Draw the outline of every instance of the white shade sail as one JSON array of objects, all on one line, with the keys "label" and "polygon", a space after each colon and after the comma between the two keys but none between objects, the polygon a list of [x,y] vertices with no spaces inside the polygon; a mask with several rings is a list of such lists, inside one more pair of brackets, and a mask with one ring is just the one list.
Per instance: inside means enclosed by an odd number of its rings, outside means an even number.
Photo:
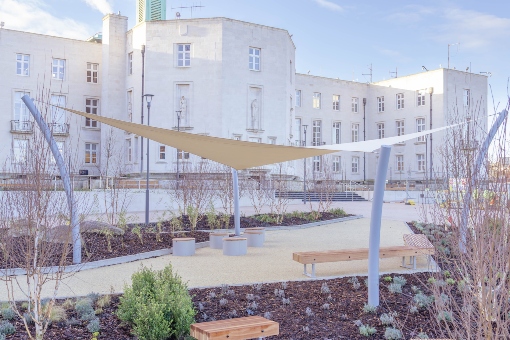
[{"label": "white shade sail", "polygon": [[458,124],[406,135],[352,143],[306,147],[283,146],[234,140],[230,139],[193,134],[134,123],[87,113],[72,109],[60,107],[68,111],[135,134],[166,145],[203,157],[239,170],[271,164],[334,153],[341,151],[349,151],[372,152],[378,149],[383,145],[391,145],[439,131],[458,125]]}]

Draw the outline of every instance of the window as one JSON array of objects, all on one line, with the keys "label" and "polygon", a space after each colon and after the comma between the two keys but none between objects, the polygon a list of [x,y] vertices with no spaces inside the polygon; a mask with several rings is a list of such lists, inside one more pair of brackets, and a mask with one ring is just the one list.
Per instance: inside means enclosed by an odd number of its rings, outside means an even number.
[{"label": "window", "polygon": [[322,171],[321,170],[321,156],[314,156],[313,159],[313,171],[318,172]]},{"label": "window", "polygon": [[190,66],[191,52],[191,44],[177,44],[177,63],[178,67],[188,67]]},{"label": "window", "polygon": [[27,161],[28,151],[28,142],[30,142],[26,139],[14,139],[13,142],[13,163],[23,163]]},{"label": "window", "polygon": [[133,157],[134,163],[138,163],[139,161],[139,149],[140,145],[139,138],[140,137],[136,136],[134,138],[134,144]]},{"label": "window", "polygon": [[333,172],[337,173],[341,171],[341,157],[339,156],[333,156]]},{"label": "window", "polygon": [[322,121],[320,120],[314,120],[312,126],[312,144],[313,146],[317,146],[322,145],[322,133],[321,129],[322,125]]},{"label": "window", "polygon": [[296,90],[296,94],[295,105],[297,107],[301,107],[301,90]]},{"label": "window", "polygon": [[418,154],[416,155],[417,161],[417,170],[420,171],[425,171],[425,155],[423,154]]},{"label": "window", "polygon": [[423,90],[419,90],[418,92],[417,90],[417,106],[424,106],[425,104],[425,93],[427,93]]},{"label": "window", "polygon": [[[56,141],[56,144],[59,152],[63,159],[64,155],[64,142],[62,141]],[[56,164],[56,161],[54,156],[52,154],[50,157],[50,164]]]},{"label": "window", "polygon": [[90,83],[98,83],[98,70],[99,64],[91,63],[87,63],[87,82]]},{"label": "window", "polygon": [[133,74],[133,54],[132,52],[128,54],[128,74],[131,75]]},{"label": "window", "polygon": [[159,148],[158,153],[159,157],[158,155],[159,160],[165,160],[166,158],[166,146],[164,145],[160,145]]},{"label": "window", "polygon": [[96,143],[85,143],[85,164],[97,164],[97,158],[98,144]]},{"label": "window", "polygon": [[378,139],[386,138],[385,137],[385,124],[383,123],[377,123]]},{"label": "window", "polygon": [[468,89],[464,89],[463,92],[463,102],[465,107],[469,106],[470,102],[470,90]]},{"label": "window", "polygon": [[340,109],[340,96],[338,95],[333,95],[333,110],[335,111],[339,111]]},{"label": "window", "polygon": [[126,161],[127,163],[131,163],[132,161],[132,143],[130,138],[125,140],[125,145],[126,157]]},{"label": "window", "polygon": [[384,112],[384,96],[380,96],[382,97],[377,97],[378,108],[378,112]]},{"label": "window", "polygon": [[14,94],[14,111],[13,113],[14,127],[16,131],[29,131],[31,128],[29,121],[30,121],[30,114],[27,107],[24,103],[21,98],[25,95],[29,95],[29,92],[19,91],[15,91]]},{"label": "window", "polygon": [[277,137],[268,137],[269,144],[276,145],[276,141]]},{"label": "window", "polygon": [[[416,132],[420,132],[425,131],[425,119],[423,118],[417,118],[416,121]],[[425,136],[422,136],[418,137],[418,142],[424,142],[425,140]]]},{"label": "window", "polygon": [[351,126],[351,142],[358,142],[359,140],[359,124],[357,123],[353,123]]},{"label": "window", "polygon": [[52,68],[52,78],[55,79],[64,80],[65,74],[65,62],[67,62],[63,59],[53,59]]},{"label": "window", "polygon": [[320,109],[321,107],[321,93],[315,92],[313,95],[313,108],[316,109]]},{"label": "window", "polygon": [[357,156],[353,156],[351,160],[351,172],[356,174],[357,173],[359,172],[359,157]]},{"label": "window", "polygon": [[[97,115],[98,111],[98,99],[87,98],[86,101],[86,113]],[[98,127],[98,122],[89,118],[86,118],[85,122],[85,126],[87,127],[96,128]]]},{"label": "window", "polygon": [[29,76],[29,71],[30,57],[29,55],[21,54],[16,54],[16,74],[22,76]]},{"label": "window", "polygon": [[133,106],[133,91],[131,90],[130,89],[127,93],[127,107],[128,121],[131,122],[133,121],[133,110],[132,112]]},{"label": "window", "polygon": [[[68,131],[66,121],[66,115],[65,110],[52,106],[51,109],[51,122],[50,124],[52,128],[53,133],[67,133]],[[62,95],[51,95],[50,104],[55,105],[62,107],[66,107],[66,97]]]},{"label": "window", "polygon": [[260,71],[260,58],[261,52],[260,48],[256,48],[250,47],[249,50],[249,70],[256,71]]},{"label": "window", "polygon": [[404,156],[402,155],[396,155],[396,167],[397,171],[402,172],[404,171]]},{"label": "window", "polygon": [[233,137],[234,140],[241,141],[242,139],[242,135],[240,135],[234,134]]},{"label": "window", "polygon": [[177,158],[181,160],[185,159],[189,159],[189,152],[186,152],[182,150],[178,149],[177,150]]},{"label": "window", "polygon": [[405,131],[404,126],[404,121],[402,120],[397,120],[396,123],[397,136],[403,136]]},{"label": "window", "polygon": [[261,143],[261,138],[257,137],[249,137],[248,141],[251,142],[257,143]]},{"label": "window", "polygon": [[396,94],[396,108],[399,109],[403,109],[404,107],[404,95],[403,93],[400,93]]},{"label": "window", "polygon": [[360,98],[353,97],[351,101],[352,105],[351,103],[351,111],[354,113],[358,113],[359,99]]},{"label": "window", "polygon": [[335,144],[341,144],[341,122],[333,122],[333,130],[332,143]]},{"label": "window", "polygon": [[303,145],[302,130],[301,118],[295,118],[294,131],[294,135],[297,139],[296,140],[296,145],[299,146]]}]

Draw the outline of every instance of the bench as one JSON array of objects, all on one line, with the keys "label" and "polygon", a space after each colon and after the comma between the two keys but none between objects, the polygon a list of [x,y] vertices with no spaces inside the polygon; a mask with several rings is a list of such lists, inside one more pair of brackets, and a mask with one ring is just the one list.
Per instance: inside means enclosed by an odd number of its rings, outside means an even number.
[{"label": "bench", "polygon": [[245,317],[207,322],[191,324],[190,335],[199,340],[213,340],[220,339],[239,340],[268,337],[268,336],[279,335],[279,324],[275,322],[259,316],[252,316],[248,317]]},{"label": "bench", "polygon": [[[411,269],[416,269],[416,256],[423,255],[427,255],[429,266],[430,264],[431,255],[435,254],[434,246],[428,240],[425,235],[417,234],[404,235],[404,246],[381,247],[379,253],[379,258],[402,257],[402,266]],[[293,252],[293,260],[304,265],[304,275],[312,277],[315,277],[315,263],[321,263],[347,261],[368,259],[369,253],[369,248],[358,248],[354,249],[336,250],[320,251],[298,252]],[[410,256],[410,261],[409,266],[405,266],[405,256]],[[311,276],[307,271],[307,264],[312,264],[312,271]]]}]

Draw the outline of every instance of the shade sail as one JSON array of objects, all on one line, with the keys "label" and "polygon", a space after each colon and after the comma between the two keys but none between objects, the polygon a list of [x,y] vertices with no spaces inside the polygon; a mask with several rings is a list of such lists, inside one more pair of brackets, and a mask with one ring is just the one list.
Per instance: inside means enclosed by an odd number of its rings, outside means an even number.
[{"label": "shade sail", "polygon": [[87,113],[72,109],[56,106],[65,110],[138,135],[169,146],[203,157],[239,170],[310,157],[334,153],[341,151],[352,151],[371,152],[383,146],[398,143],[452,127],[454,125],[407,135],[360,142],[310,147],[299,147],[275,145],[234,140],[188,133],[134,123]]}]

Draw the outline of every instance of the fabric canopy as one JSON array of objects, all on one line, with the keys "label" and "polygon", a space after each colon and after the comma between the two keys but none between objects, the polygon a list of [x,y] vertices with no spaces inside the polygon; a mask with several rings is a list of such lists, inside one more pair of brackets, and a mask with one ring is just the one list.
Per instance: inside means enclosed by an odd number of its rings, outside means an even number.
[{"label": "fabric canopy", "polygon": [[302,147],[284,146],[243,141],[193,134],[134,123],[87,113],[72,109],[56,106],[65,110],[138,135],[163,144],[203,157],[239,170],[310,157],[334,153],[341,151],[351,151],[372,152],[378,149],[383,145],[391,145],[446,129],[454,125],[406,135],[359,142],[309,147]]}]

